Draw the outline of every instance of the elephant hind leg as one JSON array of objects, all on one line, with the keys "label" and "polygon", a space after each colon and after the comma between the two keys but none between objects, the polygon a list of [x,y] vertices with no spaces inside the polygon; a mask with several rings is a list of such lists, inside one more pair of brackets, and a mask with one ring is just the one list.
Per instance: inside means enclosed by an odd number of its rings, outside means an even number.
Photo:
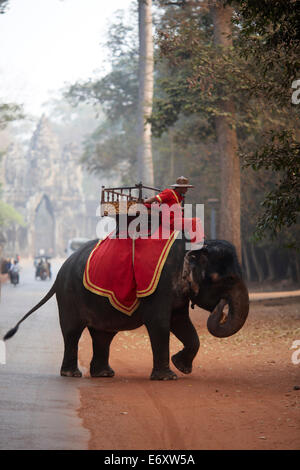
[{"label": "elephant hind leg", "polygon": [[65,344],[64,355],[60,373],[61,376],[72,377],[81,377],[82,374],[78,367],[78,343],[82,333],[84,326],[79,326],[75,329],[71,330],[66,330],[68,331],[63,330],[64,346]]},{"label": "elephant hind leg", "polygon": [[89,327],[89,331],[92,339],[93,349],[93,356],[92,360],[90,364],[90,373],[91,377],[113,377],[114,373],[113,369],[109,365],[109,351],[111,342],[114,337],[116,333],[102,331]]}]

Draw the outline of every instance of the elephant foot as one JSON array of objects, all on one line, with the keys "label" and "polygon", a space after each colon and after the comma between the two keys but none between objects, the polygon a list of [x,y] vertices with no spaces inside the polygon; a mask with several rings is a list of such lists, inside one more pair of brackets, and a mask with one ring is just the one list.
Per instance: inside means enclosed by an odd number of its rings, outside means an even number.
[{"label": "elephant foot", "polygon": [[185,374],[190,374],[192,371],[192,364],[188,365],[185,361],[183,356],[183,352],[181,351],[180,350],[177,354],[173,355],[171,359],[176,368]]},{"label": "elephant foot", "polygon": [[167,370],[153,370],[151,375],[150,378],[152,380],[175,380],[177,379],[177,375],[172,371],[169,369]]},{"label": "elephant foot", "polygon": [[100,377],[113,377],[115,374],[114,370],[112,369],[108,366],[109,367],[104,368],[99,371],[91,370],[90,373],[91,377],[95,378]]},{"label": "elephant foot", "polygon": [[60,371],[60,375],[66,377],[82,377],[82,375],[81,371],[77,368],[74,370],[62,370]]}]

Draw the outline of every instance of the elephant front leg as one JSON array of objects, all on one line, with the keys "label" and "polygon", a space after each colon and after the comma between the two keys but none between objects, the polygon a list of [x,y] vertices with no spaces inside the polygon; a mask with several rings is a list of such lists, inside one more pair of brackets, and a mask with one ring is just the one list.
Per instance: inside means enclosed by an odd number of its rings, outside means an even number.
[{"label": "elephant front leg", "polygon": [[152,349],[153,357],[153,369],[150,377],[152,381],[153,380],[172,380],[177,379],[177,375],[170,369],[169,364],[169,351],[170,329],[168,322],[164,324],[151,319],[150,321],[144,321],[149,334]]},{"label": "elephant front leg", "polygon": [[192,372],[192,363],[199,349],[200,343],[198,335],[188,315],[188,308],[186,313],[178,313],[173,315],[171,321],[171,330],[174,335],[183,343],[184,347],[181,351],[172,356],[172,361],[176,368],[182,372],[188,374]]},{"label": "elephant front leg", "polygon": [[109,351],[111,342],[116,333],[101,331],[88,327],[88,328],[92,338],[93,350],[93,356],[92,360],[90,364],[90,373],[91,377],[113,377],[114,373],[113,369],[109,365]]}]

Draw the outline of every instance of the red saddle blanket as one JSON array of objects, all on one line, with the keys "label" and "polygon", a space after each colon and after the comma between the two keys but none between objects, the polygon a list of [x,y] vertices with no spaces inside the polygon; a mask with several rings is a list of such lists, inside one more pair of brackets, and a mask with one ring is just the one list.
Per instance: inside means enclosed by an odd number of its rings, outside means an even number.
[{"label": "red saddle blanket", "polygon": [[98,242],[90,255],[86,264],[83,280],[84,286],[90,291],[96,294],[107,297],[114,308],[130,316],[139,306],[139,298],[149,296],[155,291],[164,265],[171,247],[178,235],[179,231],[173,231],[168,239],[142,238],[133,239],[129,238],[122,239],[108,237]]}]

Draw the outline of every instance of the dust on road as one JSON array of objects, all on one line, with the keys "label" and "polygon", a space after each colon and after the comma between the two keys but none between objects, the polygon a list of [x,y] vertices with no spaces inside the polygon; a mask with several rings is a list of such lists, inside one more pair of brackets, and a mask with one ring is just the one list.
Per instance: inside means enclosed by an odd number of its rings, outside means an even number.
[{"label": "dust on road", "polygon": [[[241,331],[231,338],[219,339],[212,337],[206,330],[207,312],[195,308],[191,316],[200,337],[201,347],[195,360],[192,374],[187,376],[177,371],[178,381],[154,382],[149,380],[152,364],[152,356],[148,336],[144,327],[130,332],[119,333],[113,341],[111,348],[111,364],[117,375],[113,378],[90,378],[88,369],[91,358],[91,341],[86,330],[80,342],[80,360],[84,373],[80,386],[81,405],[78,412],[84,426],[90,432],[89,449],[100,450],[176,449],[181,450],[210,449],[300,449],[300,385],[300,364],[293,364],[291,358],[293,351],[291,347],[295,340],[300,340],[300,297],[289,299],[266,300],[251,303],[249,318]],[[171,352],[175,354],[181,347],[180,342],[172,336],[171,341]]]}]

